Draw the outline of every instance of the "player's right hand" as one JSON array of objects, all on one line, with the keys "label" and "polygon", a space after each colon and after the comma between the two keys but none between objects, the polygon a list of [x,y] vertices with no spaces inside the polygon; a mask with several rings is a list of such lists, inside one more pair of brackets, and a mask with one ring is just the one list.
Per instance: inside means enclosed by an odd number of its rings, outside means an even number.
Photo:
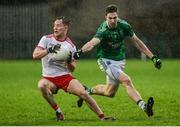
[{"label": "player's right hand", "polygon": [[53,45],[53,46],[48,48],[47,51],[49,53],[57,53],[57,50],[59,50],[61,46],[60,44],[55,44],[57,45]]},{"label": "player's right hand", "polygon": [[76,51],[73,56],[73,58],[77,60],[78,59],[79,59],[82,53],[83,53],[81,48],[80,50]]},{"label": "player's right hand", "polygon": [[154,65],[157,69],[160,69],[162,67],[162,63],[160,59],[161,58],[159,58],[155,55],[150,59],[153,61]]},{"label": "player's right hand", "polygon": [[67,60],[67,63],[70,64],[71,64],[72,60],[72,53],[71,51]]}]

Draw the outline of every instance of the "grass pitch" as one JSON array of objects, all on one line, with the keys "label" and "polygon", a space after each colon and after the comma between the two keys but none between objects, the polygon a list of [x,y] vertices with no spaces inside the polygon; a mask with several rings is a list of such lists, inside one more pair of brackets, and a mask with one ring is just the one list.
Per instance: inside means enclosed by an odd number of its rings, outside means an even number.
[{"label": "grass pitch", "polygon": [[[145,101],[147,100],[149,96],[153,96],[155,100],[154,111],[155,115],[151,118],[147,118],[137,105],[129,99],[123,87],[120,86],[115,98],[110,98],[99,96],[93,96],[99,105],[107,116],[113,116],[117,118],[117,120],[113,122],[109,122],[99,121],[96,115],[89,109],[85,103],[82,108],[78,108],[76,104],[77,97],[70,94],[68,94],[61,90],[55,96],[56,101],[59,103],[65,115],[66,120],[61,122],[56,122],[54,112],[42,97],[37,87],[37,83],[41,76],[41,65],[40,61],[0,61],[0,126],[15,125],[29,125],[66,126],[71,126],[75,125],[80,126],[86,126],[90,125],[101,126],[121,126],[125,125],[132,126],[130,125],[138,126],[142,125],[149,126],[161,125],[162,126],[171,126],[180,125],[180,100],[179,102],[180,94],[180,60],[163,60],[163,66],[160,71],[154,68],[151,61],[143,62],[139,60],[127,60],[125,71],[131,78],[135,86]],[[77,65],[77,68],[74,73],[75,77],[88,86],[92,86],[98,83],[105,83],[105,75],[99,70],[95,60],[80,60]]]}]

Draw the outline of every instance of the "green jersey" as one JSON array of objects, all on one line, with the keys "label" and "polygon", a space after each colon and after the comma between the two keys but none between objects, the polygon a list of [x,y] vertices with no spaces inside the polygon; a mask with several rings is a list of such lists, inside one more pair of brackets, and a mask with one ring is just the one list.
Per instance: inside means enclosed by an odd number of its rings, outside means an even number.
[{"label": "green jersey", "polygon": [[106,21],[103,21],[101,25],[99,27],[94,37],[94,38],[98,38],[102,41],[98,44],[96,57],[99,58],[105,58],[119,61],[125,59],[125,51],[124,38],[127,36],[132,37],[134,33],[131,26],[125,21],[120,19],[118,19],[116,28],[110,29]]}]

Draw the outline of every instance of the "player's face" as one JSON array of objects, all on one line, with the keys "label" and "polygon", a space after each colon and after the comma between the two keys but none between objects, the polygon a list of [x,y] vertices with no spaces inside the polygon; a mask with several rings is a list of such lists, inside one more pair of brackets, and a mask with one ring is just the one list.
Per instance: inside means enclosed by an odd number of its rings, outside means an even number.
[{"label": "player's face", "polygon": [[63,24],[62,20],[55,20],[53,30],[54,30],[54,34],[57,38],[58,37],[66,36],[68,27],[67,26]]},{"label": "player's face", "polygon": [[105,17],[109,27],[111,28],[115,28],[117,24],[118,16],[117,12],[111,12],[113,13],[108,13]]}]

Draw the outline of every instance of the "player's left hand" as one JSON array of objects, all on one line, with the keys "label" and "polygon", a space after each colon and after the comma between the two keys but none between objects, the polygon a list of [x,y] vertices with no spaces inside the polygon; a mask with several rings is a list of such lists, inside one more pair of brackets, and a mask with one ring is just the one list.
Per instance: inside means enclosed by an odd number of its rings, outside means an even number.
[{"label": "player's left hand", "polygon": [[77,59],[76,60],[80,58],[81,54],[83,53],[81,48],[80,50],[76,51],[73,56],[75,58],[73,59]]},{"label": "player's left hand", "polygon": [[155,55],[150,59],[153,61],[154,65],[157,69],[160,69],[162,67],[162,63],[160,59],[161,58],[159,58]]},{"label": "player's left hand", "polygon": [[72,53],[71,51],[67,60],[67,62],[69,65],[72,61]]}]

